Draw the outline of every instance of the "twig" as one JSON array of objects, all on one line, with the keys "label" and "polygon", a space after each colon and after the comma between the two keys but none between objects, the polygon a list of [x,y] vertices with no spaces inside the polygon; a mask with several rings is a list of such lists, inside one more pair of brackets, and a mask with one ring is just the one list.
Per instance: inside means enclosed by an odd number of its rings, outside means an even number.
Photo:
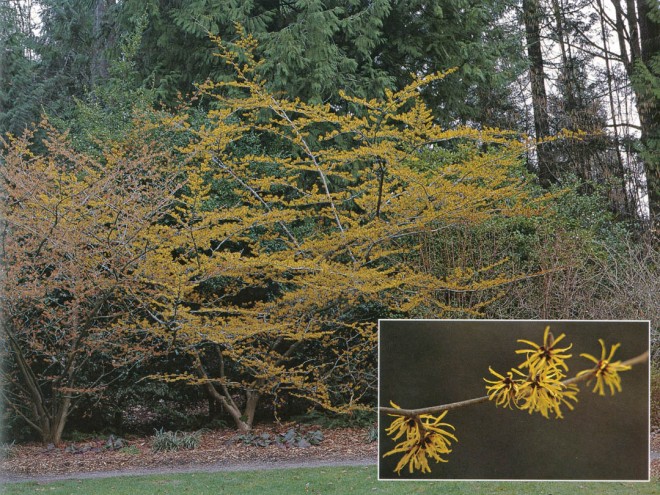
[{"label": "twig", "polygon": [[[460,408],[489,401],[489,395],[452,403],[415,409],[401,409],[389,407],[379,407],[379,412],[407,417],[415,417],[424,414],[437,414],[441,412]],[[622,363],[622,365],[631,366],[642,363],[647,361],[649,357],[649,352],[647,351]],[[562,382],[564,386],[593,378],[596,368],[593,373],[589,373],[582,375],[573,377]]]}]

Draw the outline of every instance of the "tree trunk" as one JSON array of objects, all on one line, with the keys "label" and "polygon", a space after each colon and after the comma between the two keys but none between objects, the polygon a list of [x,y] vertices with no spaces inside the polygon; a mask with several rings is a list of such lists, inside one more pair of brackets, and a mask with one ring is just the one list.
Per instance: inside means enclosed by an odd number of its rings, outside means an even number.
[{"label": "tree trunk", "polygon": [[[39,433],[43,443],[49,443],[58,444],[61,440],[62,433],[67,420],[71,405],[71,397],[62,395],[55,390],[52,399],[48,400],[44,394],[39,382],[23,353],[22,349],[8,324],[5,327],[5,333],[17,364],[19,376],[24,388],[28,393],[32,412],[31,419],[19,413],[33,429]],[[14,405],[15,411],[20,411]]]},{"label": "tree trunk", "polygon": [[263,380],[259,379],[255,385],[255,389],[251,389],[246,392],[247,402],[246,400],[245,412],[244,417],[247,424],[251,428],[253,424],[257,406],[261,396],[261,393],[258,391],[259,387],[263,385]]},{"label": "tree trunk", "polygon": [[56,445],[61,442],[63,431],[66,424],[71,407],[71,397],[58,394],[55,406],[56,412],[49,418],[47,423],[48,427],[41,431],[42,442],[45,444],[52,444]]},{"label": "tree trunk", "polygon": [[[241,433],[245,433],[251,430],[254,418],[254,412],[260,396],[258,392],[251,390],[247,390],[247,398],[245,411],[243,414],[239,407],[233,399],[227,387],[221,381],[220,392],[211,381],[202,363],[199,353],[195,351],[193,355],[195,360],[195,368],[199,377],[206,380],[203,385],[206,389],[207,393],[223,406],[233,419],[237,428]],[[225,379],[224,364],[224,360],[221,349],[217,349],[220,362],[220,371],[221,379]]]},{"label": "tree trunk", "polygon": [[[660,99],[643,81],[637,84],[636,93],[642,131],[641,140],[645,150],[644,157],[651,221],[656,224],[660,218]],[[637,0],[640,50],[640,63],[644,65],[644,69],[653,75],[652,68],[653,60],[660,57],[660,4],[655,0]],[[633,67],[633,70],[640,70],[640,67]],[[660,74],[656,73],[655,77],[660,79]]]},{"label": "tree trunk", "polygon": [[[651,65],[652,60],[660,55],[660,38],[659,7],[656,0],[626,0],[625,12],[620,0],[612,0],[616,15],[616,28],[626,72],[633,84],[641,130],[641,140],[644,150],[642,156],[644,163],[648,194],[651,223],[657,223],[660,215],[660,102],[649,86],[648,82],[641,75],[642,71],[654,78]],[[626,48],[626,43],[629,50],[629,57]]]},{"label": "tree trunk", "polygon": [[549,144],[540,142],[550,136],[550,130],[547,106],[547,96],[545,88],[545,76],[541,43],[540,20],[541,14],[538,0],[523,0],[523,17],[525,28],[527,47],[534,119],[534,125],[537,143],[538,165],[538,174],[541,185],[546,188],[557,181],[557,176]]},{"label": "tree trunk", "polygon": [[109,65],[106,52],[108,47],[112,41],[110,38],[106,38],[103,28],[104,23],[107,22],[107,14],[108,8],[115,4],[117,0],[95,0],[93,16],[93,32],[94,42],[91,65],[91,82],[94,87],[101,81],[108,78],[109,74]]},{"label": "tree trunk", "polygon": [[616,188],[613,192],[612,204],[616,213],[620,213],[621,208],[626,217],[631,218],[635,218],[637,209],[637,205],[633,198],[629,198],[627,190],[628,180],[621,151],[621,142],[619,134],[616,109],[614,98],[615,91],[613,81],[613,75],[609,53],[608,36],[604,19],[605,12],[601,0],[597,0],[598,12],[600,19],[600,30],[604,51],[605,70],[608,93],[609,108],[612,121],[616,156],[617,176],[622,179],[621,186]]}]

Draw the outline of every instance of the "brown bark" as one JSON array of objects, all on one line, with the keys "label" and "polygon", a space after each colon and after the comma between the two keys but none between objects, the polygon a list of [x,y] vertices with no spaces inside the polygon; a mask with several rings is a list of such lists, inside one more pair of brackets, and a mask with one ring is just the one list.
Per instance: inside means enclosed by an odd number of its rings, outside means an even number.
[{"label": "brown bark", "polygon": [[660,104],[657,98],[644,81],[639,80],[640,71],[651,71],[650,62],[660,54],[660,24],[656,21],[659,7],[655,0],[626,0],[625,7],[621,4],[621,0],[613,0],[616,16],[616,28],[625,68],[628,76],[633,84],[641,130],[641,142],[644,148],[643,156],[648,193],[650,214],[652,225],[660,216]]},{"label": "brown bark", "polygon": [[57,444],[61,442],[62,435],[71,407],[71,396],[54,389],[53,398],[49,400],[43,393],[38,381],[24,355],[21,347],[9,327],[4,329],[21,378],[21,383],[27,391],[31,401],[32,418],[28,418],[21,414],[18,407],[12,408],[23,417],[29,425],[38,432],[44,444],[50,443]]},{"label": "brown bark", "polygon": [[103,30],[103,26],[107,21],[107,10],[116,3],[116,0],[95,0],[93,18],[93,27],[94,45],[91,64],[91,75],[92,85],[96,85],[100,81],[108,78],[109,74],[109,62],[106,53],[107,48],[113,42],[112,37],[107,37]]},{"label": "brown bark", "polygon": [[550,136],[550,130],[547,105],[547,96],[545,88],[545,81],[544,64],[541,43],[540,20],[541,14],[538,0],[523,0],[523,17],[525,28],[527,47],[534,119],[534,125],[537,143],[538,163],[538,174],[540,182],[543,187],[548,187],[557,181],[557,176],[549,144],[542,141]]},{"label": "brown bark", "polygon": [[221,352],[218,348],[218,352],[220,359],[220,373],[219,390],[210,379],[203,365],[198,352],[194,351],[195,366],[198,376],[204,380],[204,386],[208,394],[221,404],[233,419],[238,430],[243,433],[250,431],[253,425],[254,415],[259,398],[258,392],[248,391],[245,413],[241,412],[240,408],[233,399],[228,389],[224,383],[225,376],[224,371],[224,360]]},{"label": "brown bark", "polygon": [[[651,221],[656,224],[660,218],[660,99],[643,83],[638,83],[636,90],[642,133],[641,140],[645,150],[644,156]],[[647,71],[651,71],[651,62],[660,56],[660,4],[655,0],[637,0],[639,31],[639,63],[645,66]],[[637,66],[632,70],[640,70]],[[659,73],[654,77],[660,77]]]}]

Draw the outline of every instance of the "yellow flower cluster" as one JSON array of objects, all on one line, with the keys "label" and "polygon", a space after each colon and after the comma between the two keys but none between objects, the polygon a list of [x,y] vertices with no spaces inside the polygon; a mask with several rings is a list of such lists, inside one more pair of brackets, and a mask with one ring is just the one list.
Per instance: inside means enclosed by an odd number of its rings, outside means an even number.
[{"label": "yellow flower cluster", "polygon": [[[558,348],[557,343],[564,338],[564,333],[555,340],[548,325],[545,329],[542,346],[527,340],[517,340],[531,347],[515,351],[519,354],[525,354],[526,358],[517,368],[529,370],[527,375],[514,368],[504,376],[489,368],[495,380],[483,379],[489,384],[486,388],[490,400],[494,401],[497,406],[513,408],[513,406],[531,413],[538,412],[547,419],[552,412],[557,419],[563,418],[561,407],[565,406],[572,410],[577,400],[578,387],[574,384],[564,382],[568,369],[565,360],[573,356],[566,353],[571,347]],[[612,395],[617,391],[621,391],[620,371],[630,370],[632,367],[611,359],[620,344],[612,345],[608,356],[604,341],[599,339],[602,350],[600,359],[585,353],[580,355],[596,363],[594,368],[579,372],[575,378],[596,378],[596,384],[593,391],[605,396],[605,386],[608,386]]]},{"label": "yellow flower cluster", "polygon": [[564,371],[568,371],[565,360],[573,356],[566,353],[572,345],[560,349],[557,344],[565,337],[565,333],[555,339],[548,325],[544,332],[542,345],[523,339],[517,341],[531,347],[515,351],[519,354],[526,354],[526,359],[517,367],[521,369],[527,368],[529,373],[525,374],[515,368],[508,372],[506,377],[489,368],[490,372],[498,379],[494,380],[483,379],[489,384],[486,388],[490,400],[494,400],[497,406],[513,408],[513,406],[530,413],[539,412],[544,418],[549,418],[552,412],[557,419],[564,418],[561,409],[564,405],[572,410],[574,406],[570,401],[577,402],[578,387],[574,385],[566,385],[562,381],[565,377]]},{"label": "yellow flower cluster", "polygon": [[602,351],[600,360],[591,355],[583,352],[580,356],[588,359],[592,361],[596,364],[595,368],[579,372],[577,376],[593,375],[596,379],[596,384],[592,392],[598,391],[599,395],[605,395],[605,384],[609,387],[611,395],[614,395],[615,390],[621,392],[621,382],[619,372],[630,370],[631,366],[622,364],[621,361],[612,361],[613,355],[620,345],[619,343],[612,346],[608,358],[605,357],[607,353],[605,344],[603,340],[599,339]]},{"label": "yellow flower cluster", "polygon": [[[437,417],[430,414],[423,414],[416,416],[390,415],[395,418],[385,432],[396,441],[403,438],[393,449],[384,454],[384,457],[399,453],[404,454],[394,470],[398,475],[407,464],[410,474],[419,469],[423,473],[431,473],[428,458],[432,458],[437,462],[448,462],[440,456],[451,452],[450,446],[451,440],[457,441],[456,437],[445,428],[455,429],[452,425],[440,422],[448,412],[444,411]],[[394,408],[399,408],[396,404],[391,403]]]}]

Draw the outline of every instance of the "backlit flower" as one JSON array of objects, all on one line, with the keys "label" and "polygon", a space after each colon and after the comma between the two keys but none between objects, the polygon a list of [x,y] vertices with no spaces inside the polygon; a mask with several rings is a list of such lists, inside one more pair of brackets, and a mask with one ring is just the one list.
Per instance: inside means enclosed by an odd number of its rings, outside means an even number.
[{"label": "backlit flower", "polygon": [[574,401],[576,404],[578,400],[577,395],[579,391],[579,387],[573,383],[569,385],[565,385],[561,393],[558,397],[553,407],[555,414],[556,418],[560,419],[564,418],[561,412],[561,406],[564,405],[570,409],[571,411],[574,410],[574,405],[569,401]]},{"label": "backlit flower", "polygon": [[544,418],[549,418],[550,411],[554,413],[555,417],[559,419],[563,418],[561,411],[562,404],[573,410],[573,405],[568,401],[571,400],[577,402],[577,387],[573,386],[567,386],[561,382],[563,375],[557,368],[551,368],[532,374],[519,386],[519,400],[524,402],[519,407],[523,410],[528,410],[530,414],[538,411]]},{"label": "backlit flower", "polygon": [[[390,414],[390,416],[395,417],[389,427],[384,430],[395,442],[405,434],[406,440],[414,439],[419,436],[419,430],[418,430],[415,417],[409,416],[394,415]],[[391,406],[397,409],[401,407],[390,401]]]},{"label": "backlit flower", "polygon": [[632,366],[623,365],[620,360],[613,362],[612,359],[616,350],[620,347],[620,343],[613,345],[607,358],[605,357],[607,353],[605,344],[603,340],[599,339],[602,350],[600,360],[586,352],[579,355],[593,361],[596,365],[594,369],[580,371],[576,376],[582,376],[592,374],[596,377],[596,383],[593,392],[598,391],[599,395],[605,395],[605,384],[609,387],[611,395],[614,395],[615,390],[621,392],[621,380],[618,372],[630,370]]},{"label": "backlit flower", "polygon": [[550,330],[550,326],[547,326],[544,331],[543,344],[539,345],[533,342],[527,340],[519,339],[518,342],[530,345],[532,349],[523,349],[515,351],[518,354],[527,354],[527,359],[518,367],[522,368],[529,367],[530,375],[544,368],[556,368],[560,367],[567,371],[568,369],[564,361],[573,355],[563,354],[572,347],[572,344],[564,348],[557,348],[557,343],[566,336],[562,333],[556,340]]},{"label": "backlit flower", "polygon": [[523,378],[527,377],[515,368],[508,372],[506,377],[498,373],[489,367],[490,373],[499,379],[495,380],[489,380],[484,377],[484,382],[491,384],[485,387],[490,400],[494,400],[497,406],[508,407],[512,410],[512,404],[517,405],[519,390],[521,379],[513,379],[513,373],[515,372]]},{"label": "backlit flower", "polygon": [[457,442],[457,438],[446,429],[449,428],[454,429],[452,425],[440,422],[448,411],[444,411],[438,417],[428,414],[424,414],[414,417],[407,417],[392,415],[396,418],[386,431],[389,435],[395,433],[395,440],[405,435],[405,439],[388,452],[383,455],[383,457],[399,453],[404,453],[394,470],[398,475],[407,464],[410,474],[419,469],[422,473],[430,473],[429,458],[433,459],[437,462],[448,462],[440,456],[451,452],[450,445],[452,440]]}]

